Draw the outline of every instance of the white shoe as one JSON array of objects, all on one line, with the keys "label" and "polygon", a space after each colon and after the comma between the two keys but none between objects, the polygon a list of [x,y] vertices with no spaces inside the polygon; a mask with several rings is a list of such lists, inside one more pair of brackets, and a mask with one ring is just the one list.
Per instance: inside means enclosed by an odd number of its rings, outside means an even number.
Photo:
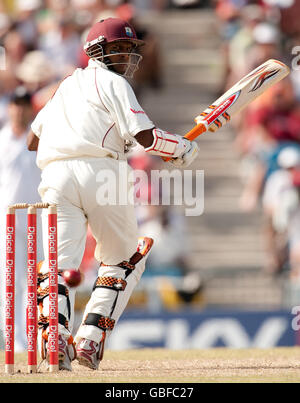
[{"label": "white shoe", "polygon": [[[73,344],[69,344],[67,338],[63,335],[59,334],[58,339],[58,348],[59,352],[58,354],[59,366],[59,370],[73,371],[72,370],[71,362],[76,358],[76,350]],[[46,352],[46,356],[47,366],[49,369],[49,355],[47,351],[47,342],[45,342],[44,345],[44,351]]]},{"label": "white shoe", "polygon": [[101,342],[100,344],[88,339],[81,339],[76,349],[77,353],[77,355],[76,359],[78,360],[79,364],[87,367],[94,370],[97,370],[98,368],[103,355],[103,352],[101,348]]},{"label": "white shoe", "polygon": [[68,340],[62,335],[59,335],[58,341],[59,355],[59,370],[63,370],[72,371],[71,362],[75,359],[76,355],[76,351],[73,345],[74,344],[68,344]]}]

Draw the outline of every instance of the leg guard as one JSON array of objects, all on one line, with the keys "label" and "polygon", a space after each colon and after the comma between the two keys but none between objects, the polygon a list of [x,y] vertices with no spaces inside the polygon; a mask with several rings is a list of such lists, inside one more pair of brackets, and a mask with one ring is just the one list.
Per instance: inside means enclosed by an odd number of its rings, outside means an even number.
[{"label": "leg guard", "polygon": [[[74,297],[74,291],[66,286],[60,271],[58,281],[58,296],[59,318],[59,358],[60,362],[64,360],[65,353],[67,354],[69,359],[72,360],[76,357],[76,352],[75,348],[69,327],[69,323],[73,315]],[[39,313],[38,324],[38,343],[40,354],[43,359],[47,359],[47,347],[49,327],[49,278],[48,273],[44,274],[39,273],[37,282],[38,288],[37,292],[38,298]],[[67,344],[67,348],[61,348]]]},{"label": "leg guard", "polygon": [[76,343],[79,343],[81,339],[86,339],[91,340],[101,345],[99,352],[99,361],[103,356],[104,346],[106,335],[110,334],[119,318],[125,308],[134,288],[140,279],[145,267],[145,259],[153,244],[152,238],[140,238],[137,251],[128,261],[124,261],[115,266],[108,266],[102,263],[98,272],[98,277],[95,283],[91,297],[85,309],[84,318],[75,338]]}]

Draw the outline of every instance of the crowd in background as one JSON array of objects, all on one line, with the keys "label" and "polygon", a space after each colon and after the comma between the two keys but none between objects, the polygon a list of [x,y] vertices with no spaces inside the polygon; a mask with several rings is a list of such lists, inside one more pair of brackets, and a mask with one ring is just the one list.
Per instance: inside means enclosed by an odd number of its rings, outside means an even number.
[{"label": "crowd in background", "polygon": [[[137,10],[131,2],[117,1],[91,0],[86,1],[80,0],[17,0],[0,2],[0,43],[5,50],[5,68],[0,71],[0,88],[1,100],[0,123],[5,120],[5,109],[8,95],[12,93],[18,85],[23,85],[33,96],[32,101],[34,112],[38,112],[53,93],[58,83],[64,78],[73,72],[76,67],[86,67],[88,60],[82,48],[89,28],[95,22],[108,17],[119,17],[129,21],[134,25],[139,37],[147,41],[149,46],[145,47],[144,64],[135,79],[136,86],[148,82],[152,85],[159,86],[159,60],[157,46],[155,40],[145,28],[138,25]],[[151,58],[151,64],[146,62]],[[7,15],[7,9],[11,11]]]},{"label": "crowd in background", "polygon": [[241,168],[245,185],[240,201],[241,208],[245,211],[251,211],[258,206],[262,207],[265,220],[265,244],[267,259],[265,270],[273,274],[281,273],[286,268],[290,270],[291,277],[299,282],[300,276],[300,112],[300,2],[296,0],[265,0],[257,1],[235,0],[216,0],[215,11],[221,24],[225,73],[224,86],[221,91],[229,87],[241,77],[268,59],[277,59],[286,63],[291,69],[291,75],[273,87],[263,96],[249,106],[234,122],[236,137],[235,144],[242,160]]}]

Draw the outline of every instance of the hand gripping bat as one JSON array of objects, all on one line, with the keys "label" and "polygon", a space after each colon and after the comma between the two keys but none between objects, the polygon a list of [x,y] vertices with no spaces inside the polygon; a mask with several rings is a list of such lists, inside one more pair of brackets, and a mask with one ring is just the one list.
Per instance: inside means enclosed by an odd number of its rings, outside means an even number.
[{"label": "hand gripping bat", "polygon": [[[211,105],[195,118],[196,125],[193,129],[186,133],[184,137],[191,141],[203,133],[207,131],[215,132],[230,120],[234,115],[242,110],[251,102],[263,93],[270,87],[281,80],[289,74],[290,70],[284,63],[274,59],[270,59],[252,71],[244,77]],[[171,159],[169,158],[164,158],[165,162]]]}]

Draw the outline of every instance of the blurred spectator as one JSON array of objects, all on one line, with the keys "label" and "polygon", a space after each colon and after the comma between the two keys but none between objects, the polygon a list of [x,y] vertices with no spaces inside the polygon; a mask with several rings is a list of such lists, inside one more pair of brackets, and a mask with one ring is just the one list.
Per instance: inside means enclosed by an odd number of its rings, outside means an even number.
[{"label": "blurred spectator", "polygon": [[242,153],[258,154],[265,149],[267,150],[271,148],[281,141],[291,141],[300,142],[300,105],[297,101],[292,83],[290,79],[286,78],[269,89],[266,96],[254,103],[248,108],[241,131],[237,135],[237,145]]},{"label": "blurred spectator", "polygon": [[291,272],[290,277],[291,281],[296,281],[299,285],[300,279],[300,235],[299,231],[300,225],[300,168],[298,168],[298,171],[294,173],[293,178],[293,183],[294,187],[289,194],[285,195],[286,204],[286,208],[288,211],[289,229],[289,257],[291,268]]},{"label": "blurred spectator", "polygon": [[260,6],[256,4],[252,4],[246,6],[240,10],[240,29],[230,38],[228,46],[228,65],[229,74],[227,78],[226,87],[229,88],[243,76],[251,71],[248,58],[250,49],[254,45],[255,41],[253,36],[253,32],[256,26],[264,21],[265,19],[264,9]]},{"label": "blurred spectator", "polygon": [[143,92],[145,88],[149,87],[153,89],[161,89],[163,84],[163,75],[162,58],[160,49],[160,45],[155,35],[149,30],[142,26],[139,22],[137,18],[132,18],[130,21],[135,28],[138,38],[145,41],[146,45],[140,48],[140,53],[143,57],[142,61],[140,62],[140,66],[134,76],[134,87],[137,97],[141,98]]},{"label": "blurred spectator", "polygon": [[279,169],[272,173],[267,180],[262,197],[262,202],[265,219],[265,229],[266,243],[267,261],[266,270],[273,275],[281,271],[288,260],[287,248],[294,243],[294,235],[291,227],[299,224],[293,223],[290,218],[290,213],[287,201],[294,189],[294,174],[300,167],[300,145],[290,143],[280,149],[278,154],[277,161]]},{"label": "blurred spectator", "polygon": [[50,16],[60,17],[64,17],[69,11],[70,9],[69,0],[45,0],[44,3],[45,7],[44,8],[44,12]]},{"label": "blurred spectator", "polygon": [[132,0],[131,2],[138,11],[139,13],[150,12],[152,11],[157,12],[161,12],[166,9],[169,5],[169,0]]},{"label": "blurred spectator", "polygon": [[25,88],[32,93],[32,105],[36,114],[46,103],[54,93],[58,85],[56,70],[44,53],[40,51],[36,50],[27,53],[23,60],[19,65],[16,71],[16,76]]},{"label": "blurred spectator", "polygon": [[215,12],[217,17],[216,30],[219,34],[221,38],[222,42],[220,49],[220,53],[222,57],[223,61],[222,60],[223,76],[219,90],[218,88],[218,92],[221,96],[227,88],[227,82],[231,73],[231,67],[229,59],[229,44],[231,40],[241,27],[240,14],[239,8],[235,5],[233,1],[229,0],[217,0],[213,2],[215,8]]},{"label": "blurred spectator", "polygon": [[148,305],[148,309],[153,312],[161,310],[162,308],[177,309],[183,304],[191,304],[203,288],[202,279],[200,273],[190,269],[188,260],[189,250],[185,228],[184,218],[170,207],[149,205],[145,206],[143,217],[139,216],[140,234],[146,234],[154,239],[154,244],[150,254],[147,260],[146,269],[143,275],[139,289],[144,288],[147,294]]},{"label": "blurred spectator", "polygon": [[281,35],[279,29],[275,25],[268,23],[264,22],[264,23],[257,24],[252,33],[253,37],[253,42],[252,46],[249,50],[248,55],[248,68],[250,71],[266,61],[270,59],[281,59]]},{"label": "blurred spectator", "polygon": [[188,269],[187,259],[188,247],[184,231],[184,220],[182,216],[173,212],[173,209],[165,207],[165,208],[154,206],[148,206],[148,216],[141,227],[140,232],[155,239],[155,245],[154,245],[147,261],[147,274],[158,275],[170,275],[181,276],[187,273]]},{"label": "blurred spectator", "polygon": [[38,198],[37,185],[39,184],[40,172],[35,163],[35,154],[26,151],[26,138],[29,127],[33,119],[34,115],[31,103],[31,96],[24,87],[18,87],[11,97],[9,103],[7,111],[8,113],[8,121],[2,129],[0,133],[1,153],[0,166],[1,205],[4,207],[12,203],[30,200],[34,201]]},{"label": "blurred spectator", "polygon": [[39,49],[42,51],[55,67],[57,78],[61,79],[73,72],[75,68],[79,67],[79,52],[81,44],[80,36],[77,31],[73,15],[65,14],[67,15],[54,17],[53,28],[41,36],[39,42]]},{"label": "blurred spectator", "polygon": [[0,93],[5,95],[12,93],[19,83],[16,77],[16,71],[19,65],[24,58],[28,50],[25,42],[20,33],[13,27],[8,30],[8,31],[3,38],[2,42],[5,49],[5,70],[0,70]]},{"label": "blurred spectator", "polygon": [[[0,130],[0,237],[1,287],[5,287],[5,218],[8,205],[22,202],[33,203],[40,200],[37,189],[40,182],[40,171],[37,167],[35,161],[35,153],[31,153],[27,151],[26,140],[29,127],[33,117],[33,113],[30,94],[22,87],[18,87],[10,99],[8,107],[8,123]],[[26,297],[27,293],[26,278],[27,244],[27,216],[25,210],[19,210],[16,215],[16,319],[15,321],[16,325],[16,352],[25,351],[27,345],[25,328],[26,314]],[[4,308],[4,299],[1,299],[2,309]],[[41,245],[40,235],[38,239],[38,244]],[[3,310],[0,317],[4,318]],[[40,259],[40,247],[38,256]],[[3,288],[1,294],[4,295]]]},{"label": "blurred spectator", "polygon": [[20,33],[28,49],[35,49],[37,45],[38,33],[38,28],[36,18],[36,13],[40,8],[42,4],[42,0],[17,0],[15,3],[15,18],[17,22],[16,24],[18,32]]},{"label": "blurred spectator", "polygon": [[252,210],[256,206],[262,191],[265,181],[273,170],[274,151],[281,143],[290,142],[300,143],[300,105],[296,101],[293,86],[288,78],[283,80],[271,88],[268,95],[269,103],[264,105],[258,103],[259,107],[253,107],[249,109],[247,114],[244,119],[244,125],[237,137],[237,143],[239,148],[244,155],[244,159],[249,163],[248,170],[248,176],[244,191],[240,201],[242,209],[246,211]]},{"label": "blurred spectator", "polygon": [[220,31],[221,38],[226,41],[230,40],[241,27],[240,17],[240,13],[241,7],[239,7],[238,3],[231,0],[217,0],[213,2],[215,8],[215,12],[218,19],[221,23],[219,27]]},{"label": "blurred spectator", "polygon": [[9,30],[12,26],[13,22],[11,17],[3,12],[0,12],[0,40],[2,41],[5,35]]},{"label": "blurred spectator", "polygon": [[103,6],[104,1],[94,0],[71,0],[70,2],[71,6],[74,11],[74,15],[77,23],[82,29],[82,30],[87,29],[97,20],[100,13],[103,9],[104,5]]},{"label": "blurred spectator", "polygon": [[18,66],[16,70],[16,76],[22,83],[26,87],[29,92],[34,92],[53,82],[56,77],[56,72],[52,64],[51,59],[48,59],[43,52],[35,50],[27,53],[23,60]]},{"label": "blurred spectator", "polygon": [[[280,26],[282,33],[290,37],[292,36],[296,36],[300,34],[300,23],[299,25],[300,17],[300,2],[297,0],[281,0],[277,2],[278,8],[280,15]],[[277,3],[273,0],[273,3]],[[270,0],[267,2],[271,2]]]},{"label": "blurred spectator", "polygon": [[269,272],[273,273],[277,273],[281,271],[286,263],[290,260],[292,276],[297,275],[298,279],[300,274],[300,259],[300,200],[299,196],[300,176],[300,145],[288,145],[279,152],[277,160],[280,169],[276,170],[267,180],[263,196],[263,203],[264,213],[266,217],[266,232],[267,250],[269,258],[267,267]]}]

